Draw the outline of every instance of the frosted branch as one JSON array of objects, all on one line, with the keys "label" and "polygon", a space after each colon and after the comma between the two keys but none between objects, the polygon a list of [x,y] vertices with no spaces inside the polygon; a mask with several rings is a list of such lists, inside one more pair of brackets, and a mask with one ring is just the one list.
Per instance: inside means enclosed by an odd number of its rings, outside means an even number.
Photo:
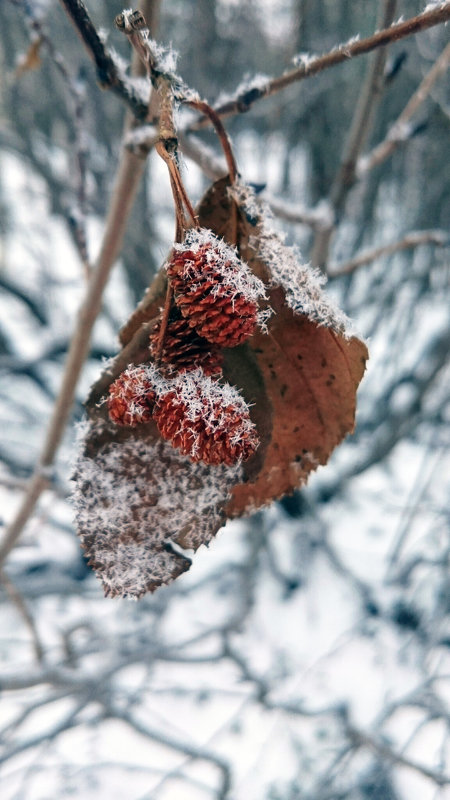
[{"label": "frosted branch", "polygon": [[[387,49],[381,48],[375,52],[369,64],[365,80],[362,85],[355,107],[353,117],[343,149],[340,166],[334,179],[329,196],[335,220],[339,216],[354,181],[357,160],[373,126],[376,111],[384,85],[383,75],[387,57]],[[311,260],[314,265],[322,266],[328,262],[329,249],[335,225],[333,220],[331,225],[322,229],[317,232],[312,249]],[[387,28],[393,22],[398,0],[384,0],[379,19],[379,28]]]},{"label": "frosted branch", "polygon": [[[429,7],[422,13],[405,21],[401,21],[364,39],[360,40],[355,37],[345,43],[340,44],[331,51],[321,56],[313,56],[302,60],[299,66],[292,70],[288,71],[276,78],[269,79],[266,84],[258,87],[253,87],[243,92],[236,97],[216,107],[216,112],[222,116],[230,116],[239,113],[247,112],[256,101],[270,96],[292,84],[315,75],[324,70],[399,40],[448,21],[450,17],[450,0],[445,1],[438,6]],[[208,121],[202,119],[198,124],[192,125],[192,129],[204,126]]]},{"label": "frosted branch", "polygon": [[147,104],[143,101],[132,80],[119,70],[117,63],[105,46],[89,15],[83,0],[59,0],[72,20],[77,31],[81,38],[90,57],[95,63],[98,79],[101,86],[109,88],[125,101],[138,119],[145,118],[147,111]]},{"label": "frosted branch", "polygon": [[384,162],[400,144],[408,139],[414,131],[409,121],[428,97],[436,81],[447,69],[450,62],[450,43],[443,51],[431,69],[424,78],[395,122],[390,128],[385,139],[367,155],[359,159],[357,166],[357,177],[362,178],[375,167]]}]

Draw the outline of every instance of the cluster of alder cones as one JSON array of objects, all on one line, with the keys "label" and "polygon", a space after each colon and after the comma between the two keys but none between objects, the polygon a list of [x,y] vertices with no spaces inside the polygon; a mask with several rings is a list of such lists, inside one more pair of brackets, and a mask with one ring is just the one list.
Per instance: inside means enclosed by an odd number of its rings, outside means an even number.
[{"label": "cluster of alder cones", "polygon": [[161,345],[161,320],[154,326],[149,343],[150,358],[159,355],[158,364],[153,361],[138,366],[130,365],[110,387],[108,401],[109,419],[120,425],[134,426],[154,420],[162,437],[194,461],[202,461],[210,465],[223,464],[232,465],[248,458],[254,453],[259,443],[258,435],[249,415],[248,407],[238,390],[221,380],[223,349],[237,346],[249,338],[261,320],[259,301],[265,297],[264,285],[240,259],[235,251],[207,229],[193,229],[188,231],[182,244],[175,246],[172,256],[166,267],[173,291],[174,301]]}]

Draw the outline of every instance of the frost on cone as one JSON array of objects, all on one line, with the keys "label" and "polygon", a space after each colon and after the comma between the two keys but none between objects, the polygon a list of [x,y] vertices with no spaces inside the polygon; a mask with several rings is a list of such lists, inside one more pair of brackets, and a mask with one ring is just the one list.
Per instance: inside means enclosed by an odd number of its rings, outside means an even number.
[{"label": "frost on cone", "polygon": [[156,403],[153,415],[162,437],[170,441],[175,448],[195,462],[201,461],[210,465],[224,464],[230,466],[248,458],[254,453],[259,444],[259,439],[254,425],[250,419],[247,405],[236,389],[227,384],[223,385],[207,377],[198,369],[168,382],[168,391],[160,394]]},{"label": "frost on cone", "polygon": [[[219,349],[197,334],[184,317],[180,313],[178,309],[174,309],[171,313],[165,334],[161,358],[162,363],[172,367],[179,372],[185,372],[201,366],[205,375],[212,376],[220,376],[222,372],[222,365],[223,357]],[[150,351],[155,357],[158,345],[161,323],[157,322],[150,336]]]},{"label": "frost on cone", "polygon": [[253,332],[259,318],[258,311],[258,300],[265,298],[264,285],[239,258],[235,250],[227,245],[207,229],[189,230],[182,245],[176,245],[174,254],[167,266],[167,271],[175,292],[175,300],[183,315],[200,336],[221,347],[233,347],[245,341]]},{"label": "frost on cone", "polygon": [[139,367],[131,365],[111,384],[107,401],[109,416],[111,420],[117,424],[127,426],[133,426],[150,421],[152,417],[152,411],[155,398],[155,393],[146,367]]}]

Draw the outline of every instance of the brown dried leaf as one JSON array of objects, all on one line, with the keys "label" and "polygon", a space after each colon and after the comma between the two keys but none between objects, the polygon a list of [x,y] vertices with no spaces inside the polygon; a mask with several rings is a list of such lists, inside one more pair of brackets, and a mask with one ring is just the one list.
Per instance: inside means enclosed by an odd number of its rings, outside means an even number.
[{"label": "brown dried leaf", "polygon": [[[322,293],[313,280],[304,288],[310,295],[311,316],[323,317],[335,325],[326,327],[287,306],[285,290],[278,285],[270,289],[269,305],[276,311],[268,323],[268,335],[258,330],[246,346],[254,356],[263,380],[264,391],[252,398],[257,408],[262,405],[271,407],[271,430],[262,432],[264,444],[264,460],[257,476],[234,488],[232,499],[225,510],[229,516],[240,516],[285,495],[306,482],[309,472],[326,463],[333,449],[354,427],[356,389],[363,375],[368,354],[366,346],[356,337],[347,338],[341,329],[341,319],[324,302]],[[233,229],[228,179],[221,179],[214,184],[204,197],[199,210],[200,222],[227,240],[229,231]],[[270,285],[271,270],[258,256],[256,251],[257,241],[262,232],[261,221],[239,209],[238,229],[240,255],[260,278]],[[241,356],[238,385],[246,396],[245,365],[247,355],[244,350],[239,354],[233,351],[234,361]]]},{"label": "brown dried leaf", "polygon": [[212,470],[203,464],[193,464],[159,437],[153,424],[143,425],[138,429],[120,428],[98,418],[89,425],[83,451],[78,460],[74,477],[76,481],[75,502],[77,526],[90,565],[99,573],[107,596],[138,597],[172,581],[190,567],[191,560],[177,550],[176,545],[191,550],[208,543],[225,521],[223,510],[233,483],[240,480],[240,469],[221,467]]},{"label": "brown dried leaf", "polygon": [[[139,364],[149,359],[148,338],[165,297],[166,272],[161,271],[121,333],[122,350],[93,387],[86,407],[91,420],[77,468],[77,519],[82,542],[109,595],[137,597],[173,580],[190,566],[190,561],[175,546],[194,550],[211,539],[228,518],[247,513],[297,488],[319,464],[325,464],[332,450],[354,426],[356,388],[363,374],[367,351],[361,340],[344,336],[341,317],[329,306],[317,282],[305,268],[301,274],[301,296],[309,313],[299,313],[288,305],[285,288],[271,284],[271,267],[257,255],[258,241],[262,242],[265,234],[262,218],[241,209],[237,215],[240,255],[269,286],[269,303],[275,312],[268,324],[268,333],[256,332],[246,344],[225,352],[224,377],[243,392],[262,443],[253,457],[241,467],[231,468],[193,464],[160,438],[153,423],[129,430],[109,423],[104,400],[110,384],[130,363]],[[228,240],[236,229],[236,209],[232,210],[227,179],[214,183],[199,207],[200,224]]]}]

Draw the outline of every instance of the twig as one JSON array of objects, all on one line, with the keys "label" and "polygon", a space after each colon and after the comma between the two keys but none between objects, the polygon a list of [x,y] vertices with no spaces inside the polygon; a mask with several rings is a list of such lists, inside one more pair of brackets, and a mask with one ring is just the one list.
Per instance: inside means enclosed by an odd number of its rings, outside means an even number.
[{"label": "twig", "polygon": [[392,763],[409,768],[430,779],[440,786],[450,784],[450,776],[419,763],[394,751],[386,744],[377,740],[372,736],[355,728],[347,723],[346,728],[347,734],[356,746],[363,746],[375,752],[383,758]]},{"label": "twig", "polygon": [[379,165],[388,158],[400,143],[405,141],[412,134],[408,124],[412,116],[416,113],[420,106],[426,99],[439,76],[445,72],[450,62],[450,43],[443,51],[431,69],[424,78],[395,122],[390,128],[384,141],[378,145],[367,155],[360,158],[357,165],[357,175],[360,179],[375,167]]},{"label": "twig", "polygon": [[202,113],[209,118],[213,125],[219,138],[225,157],[227,164],[231,184],[235,183],[238,172],[229,137],[217,112],[206,102],[202,100],[188,100],[187,104],[196,110]]},{"label": "twig", "polygon": [[393,538],[393,542],[387,555],[388,567],[387,582],[393,582],[394,569],[398,567],[399,557],[404,545],[422,499],[432,480],[445,452],[445,444],[440,446],[439,437],[435,434],[430,437],[430,441],[423,454],[417,474],[411,489]]},{"label": "twig", "polygon": [[0,756],[0,764],[5,762],[24,752],[37,746],[44,742],[54,740],[58,735],[79,725],[83,724],[82,720],[78,719],[78,715],[86,705],[87,700],[83,699],[74,709],[52,728],[46,732],[40,732],[34,735],[32,733],[29,738],[22,741],[14,745]]},{"label": "twig", "polygon": [[[230,116],[248,111],[254,102],[269,96],[296,82],[315,75],[324,70],[388,44],[450,20],[450,0],[442,5],[378,32],[365,39],[341,44],[328,53],[311,59],[297,68],[269,81],[263,87],[251,89],[214,109],[219,116]],[[98,75],[101,85],[111,88],[127,103],[137,119],[145,119],[147,112],[147,105],[137,93],[132,84],[126,83],[119,74],[114,62],[97,33],[92,23],[82,0],[60,0],[73,20],[90,56],[96,65]],[[193,130],[210,124],[209,118],[205,118],[189,127]]]},{"label": "twig", "polygon": [[[327,263],[330,245],[334,229],[345,204],[349,192],[355,180],[356,164],[359,156],[372,128],[379,100],[384,84],[383,75],[387,57],[387,49],[383,48],[375,52],[368,67],[366,78],[359,94],[347,139],[344,145],[341,163],[330,190],[329,202],[333,212],[333,220],[329,227],[317,231],[312,249],[311,260],[313,264],[321,266]],[[385,28],[391,25],[395,15],[397,0],[383,0],[378,27]]]},{"label": "twig", "polygon": [[[177,164],[177,150],[178,142],[173,114],[174,98],[172,83],[170,77],[157,69],[156,60],[151,48],[148,29],[144,15],[140,12],[124,11],[116,17],[115,22],[116,26],[127,35],[135,52],[145,67],[149,79],[154,86],[159,100],[159,135],[155,143],[155,149],[168,166],[176,216],[176,228],[175,241],[182,241],[187,225],[184,210],[186,208],[194,224],[198,224],[196,214],[185,189]],[[161,357],[170,314],[173,296],[173,289],[169,280],[165,301],[155,355],[155,363],[159,364]]]},{"label": "twig", "polygon": [[[380,31],[365,39],[341,44],[327,54],[309,59],[298,67],[270,80],[260,88],[253,88],[245,92],[234,99],[220,105],[214,109],[221,117],[247,112],[255,101],[268,97],[294,83],[313,76],[326,69],[337,65],[357,56],[367,53],[401,39],[446,22],[450,19],[450,0],[446,2],[405,21],[400,22]],[[204,119],[191,126],[192,130],[208,124],[208,120]]]},{"label": "twig", "polygon": [[86,135],[83,127],[85,103],[85,92],[83,83],[80,78],[75,79],[62,55],[55,46],[52,40],[45,30],[38,15],[32,5],[19,0],[9,0],[15,5],[21,8],[29,26],[32,37],[38,37],[39,48],[44,46],[63,81],[68,91],[71,107],[71,116],[73,121],[75,158],[77,170],[75,191],[77,196],[78,207],[73,211],[68,208],[65,216],[75,245],[83,265],[85,277],[88,278],[91,268],[89,261],[85,221],[86,211],[86,156],[87,152]]},{"label": "twig", "polygon": [[96,65],[97,75],[101,86],[109,88],[126,102],[137,119],[145,119],[147,112],[147,105],[136,91],[132,83],[127,81],[121,76],[113,59],[107,50],[91,20],[83,0],[59,0],[71,18],[84,44],[89,55]]},{"label": "twig", "polygon": [[450,243],[450,237],[445,231],[435,230],[427,230],[425,231],[414,231],[409,233],[400,240],[393,243],[369,250],[364,251],[358,256],[344,263],[330,266],[329,277],[330,279],[350,274],[357,270],[359,267],[364,266],[382,257],[386,257],[403,250],[417,247],[426,244],[434,244],[442,247]]},{"label": "twig", "polygon": [[[0,547],[0,566],[14,546],[37,503],[41,494],[48,485],[47,473],[53,462],[69,418],[79,377],[89,349],[92,330],[100,310],[103,291],[121,247],[127,222],[144,168],[146,162],[124,149],[121,154],[109,207],[101,248],[97,263],[88,283],[67,357],[61,387],[48,426],[47,431],[38,462],[26,493],[16,515],[7,529]],[[83,16],[84,4],[76,0],[61,0],[69,9],[76,10],[75,21],[81,18],[93,42],[101,42],[89,19]],[[125,124],[125,131],[129,128],[131,121],[128,117]]]},{"label": "twig", "polygon": [[154,729],[143,723],[134,716],[127,712],[114,706],[105,706],[106,713],[113,718],[121,720],[142,736],[178,752],[193,759],[206,761],[218,768],[222,776],[222,780],[221,797],[225,798],[230,787],[231,783],[230,767],[228,763],[214,752],[204,747],[194,745],[190,743],[165,734],[157,729]]},{"label": "twig", "polygon": [[2,568],[0,571],[0,580],[3,584],[6,592],[18,610],[30,632],[33,646],[37,661],[41,663],[44,657],[44,650],[40,640],[34,620],[30,612],[24,599],[12,581]]}]

